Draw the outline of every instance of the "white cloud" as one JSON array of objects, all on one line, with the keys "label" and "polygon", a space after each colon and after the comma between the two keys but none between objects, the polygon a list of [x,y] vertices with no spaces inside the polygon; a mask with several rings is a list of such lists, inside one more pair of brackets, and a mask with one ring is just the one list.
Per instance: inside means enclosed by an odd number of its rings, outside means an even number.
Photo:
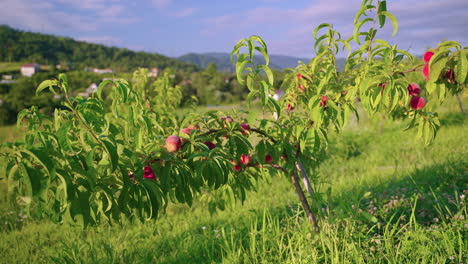
[{"label": "white cloud", "polygon": [[65,28],[70,30],[87,31],[93,31],[97,28],[95,24],[88,22],[81,16],[58,11],[50,1],[44,1],[24,0],[20,1],[12,0],[4,0],[0,2],[2,7],[0,10],[0,24],[5,24],[30,30],[44,32],[55,32]]},{"label": "white cloud", "polygon": [[[303,7],[282,8],[262,7],[250,9],[237,13],[226,14],[205,19],[202,34],[213,37],[228,31],[231,37],[236,36],[247,37],[251,34],[258,34],[269,40],[269,48],[272,53],[276,53],[300,56],[313,56],[313,46],[312,31],[321,23],[330,23],[346,38],[352,34],[354,16],[360,6],[361,0],[318,0],[307,6]],[[412,53],[422,53],[427,46],[433,46],[444,38],[459,41],[465,46],[468,41],[468,36],[465,31],[468,24],[468,6],[465,0],[415,0],[410,4],[406,1],[388,1],[387,5],[390,11],[396,16],[400,26],[399,32],[394,38],[390,38],[392,29],[390,21],[387,23],[380,36],[394,43],[398,43],[401,48],[411,48]]]}]

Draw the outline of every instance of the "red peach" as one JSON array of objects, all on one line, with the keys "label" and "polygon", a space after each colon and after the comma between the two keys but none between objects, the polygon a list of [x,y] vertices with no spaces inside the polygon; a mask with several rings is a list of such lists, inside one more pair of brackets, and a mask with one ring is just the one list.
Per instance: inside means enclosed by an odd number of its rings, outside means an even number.
[{"label": "red peach", "polygon": [[407,89],[409,93],[410,96],[415,96],[420,94],[421,90],[418,84],[414,83],[412,83],[408,85]]},{"label": "red peach", "polygon": [[423,56],[423,58],[424,62],[428,63],[429,62],[431,58],[434,54],[432,51],[426,51]]},{"label": "red peach", "polygon": [[233,118],[231,116],[227,115],[226,117],[221,117],[221,119],[224,123],[224,121],[229,122],[233,122]]},{"label": "red peach", "polygon": [[145,179],[156,180],[156,177],[153,171],[150,166],[145,166],[144,168],[144,172],[143,176]]},{"label": "red peach", "polygon": [[385,83],[381,83],[380,82],[379,87],[381,87],[381,95],[383,95],[386,85]]},{"label": "red peach", "polygon": [[241,171],[242,167],[239,165],[235,165],[234,168],[235,171],[237,172]]},{"label": "red peach", "polygon": [[295,76],[299,79],[303,78],[304,76],[300,74],[298,74]]},{"label": "red peach", "polygon": [[325,95],[326,96],[322,96],[320,102],[320,106],[325,107],[327,106],[327,101],[329,98]]},{"label": "red peach", "polygon": [[186,134],[189,135],[191,134],[189,133],[193,130],[197,130],[199,129],[198,125],[189,125],[188,127],[181,129],[181,132]]},{"label": "red peach", "polygon": [[205,141],[204,144],[211,150],[215,148],[216,148],[216,146],[213,142],[209,141]]},{"label": "red peach", "polygon": [[298,86],[299,91],[302,93],[306,92],[305,91],[305,86],[301,84],[301,85]]},{"label": "red peach", "polygon": [[242,164],[246,165],[247,164],[250,162],[250,158],[252,158],[248,155],[241,154],[240,160]]},{"label": "red peach", "polygon": [[294,111],[294,107],[290,104],[288,104],[287,107],[286,111],[288,115],[293,109]]},{"label": "red peach", "polygon": [[430,80],[429,79],[429,74],[430,74],[429,70],[429,66],[430,65],[426,64],[423,69],[422,72],[423,75],[426,81]]},{"label": "red peach", "polygon": [[272,158],[270,154],[267,154],[265,157],[265,163],[270,164],[272,162]]},{"label": "red peach", "polygon": [[173,153],[177,151],[181,148],[182,144],[181,138],[175,135],[172,135],[168,137],[165,142],[165,147],[168,151]]},{"label": "red peach", "polygon": [[426,101],[423,97],[417,96],[413,96],[410,101],[410,107],[413,109],[417,110],[421,109],[426,105]]},{"label": "red peach", "polygon": [[448,81],[450,83],[454,84],[456,83],[455,74],[453,70],[452,69],[448,69],[446,73],[445,72],[445,77]]}]

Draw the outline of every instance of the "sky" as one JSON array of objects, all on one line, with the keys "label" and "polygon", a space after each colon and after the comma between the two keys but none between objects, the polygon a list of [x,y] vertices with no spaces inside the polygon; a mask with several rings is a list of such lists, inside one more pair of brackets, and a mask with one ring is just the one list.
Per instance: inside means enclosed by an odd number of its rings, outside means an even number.
[{"label": "sky", "polygon": [[[65,36],[84,41],[126,48],[137,51],[156,52],[173,58],[192,52],[198,53],[209,52],[230,52],[237,41],[252,35],[259,35],[266,41],[270,54],[275,54],[309,58],[314,57],[312,32],[320,23],[329,23],[346,38],[352,34],[354,14],[358,11],[361,0],[190,0],[16,0],[0,0],[0,24],[5,24],[20,30]],[[468,42],[468,0],[387,0],[387,10],[395,15],[399,23],[399,30],[396,36],[391,37],[392,28],[389,22],[376,36],[414,54],[421,54],[427,49],[444,40],[456,40],[466,47]]]}]

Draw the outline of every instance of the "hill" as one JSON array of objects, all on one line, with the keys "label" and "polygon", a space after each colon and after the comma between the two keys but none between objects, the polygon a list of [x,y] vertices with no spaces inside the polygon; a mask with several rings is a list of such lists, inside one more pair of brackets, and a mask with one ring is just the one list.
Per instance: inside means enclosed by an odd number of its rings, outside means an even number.
[{"label": "hill", "polygon": [[[184,55],[177,58],[182,61],[194,64],[201,68],[205,68],[211,63],[216,63],[218,71],[235,72],[235,66],[230,61],[229,57],[229,53],[189,53]],[[298,61],[302,61],[306,63],[311,59],[307,58],[301,58],[289,56],[281,55],[270,55],[270,67],[274,69],[281,70],[288,68],[294,68],[298,65]],[[344,59],[338,59],[338,67],[343,70],[344,67]],[[263,58],[259,56],[255,56],[256,63],[262,63],[264,62]]]},{"label": "hill", "polygon": [[192,64],[184,62],[155,53],[141,52],[136,52],[123,48],[112,47],[75,40],[71,38],[28,32],[17,30],[5,25],[0,25],[0,61],[9,62],[34,62],[42,64],[59,64],[71,66],[78,68],[92,67],[103,68],[111,68],[116,71],[123,72],[133,71],[139,67],[152,67],[165,68],[170,67],[189,72],[197,70],[196,66]]}]

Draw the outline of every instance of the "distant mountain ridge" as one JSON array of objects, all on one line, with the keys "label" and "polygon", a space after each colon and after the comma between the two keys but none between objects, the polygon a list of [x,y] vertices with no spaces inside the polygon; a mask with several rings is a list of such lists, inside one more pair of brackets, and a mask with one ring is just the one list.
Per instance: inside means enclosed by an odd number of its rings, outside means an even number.
[{"label": "distant mountain ridge", "polygon": [[[218,71],[233,72],[235,71],[235,65],[231,63],[229,57],[229,53],[215,52],[211,52],[207,53],[189,53],[182,56],[175,58],[185,62],[194,64],[201,68],[205,68],[211,63],[216,63]],[[310,60],[310,58],[302,58],[290,56],[282,55],[269,55],[270,59],[270,67],[274,69],[281,70],[288,68],[294,68],[298,65],[300,60],[301,61],[307,64]],[[345,58],[337,58],[337,66],[339,70],[344,69],[345,62]],[[254,57],[255,63],[264,63],[263,57],[258,55]]]},{"label": "distant mountain ridge", "polygon": [[0,61],[7,62],[21,62],[28,63],[32,62],[49,65],[54,64],[70,64],[77,68],[83,69],[87,67],[110,68],[119,72],[128,72],[133,71],[140,67],[146,67],[151,68],[155,67],[164,69],[168,67],[189,72],[197,71],[199,69],[195,65],[191,64],[153,52],[145,52],[141,51],[137,52],[124,48],[113,47],[81,41],[78,41],[71,38],[46,34],[21,31],[6,25],[0,25]]},{"label": "distant mountain ridge", "polygon": [[[189,53],[175,59],[194,64],[201,68],[205,68],[211,63],[216,63],[218,71],[233,72],[235,71],[235,65],[230,62],[229,53],[215,52],[209,53]],[[274,69],[281,70],[288,68],[294,68],[297,66],[299,61],[303,61],[304,63],[308,63],[310,59],[306,58],[299,58],[290,56],[282,55],[269,55],[270,61],[270,67]],[[256,63],[264,63],[264,59],[260,56],[255,56],[254,59]]]}]

